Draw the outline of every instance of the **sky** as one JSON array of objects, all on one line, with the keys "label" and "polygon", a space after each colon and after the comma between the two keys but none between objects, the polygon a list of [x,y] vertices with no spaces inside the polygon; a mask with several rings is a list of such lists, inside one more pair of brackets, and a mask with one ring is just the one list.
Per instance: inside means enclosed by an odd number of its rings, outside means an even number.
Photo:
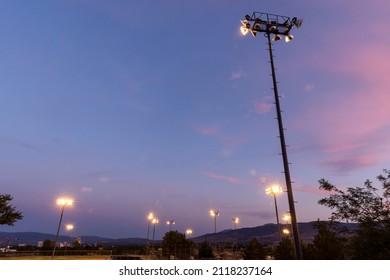
[{"label": "sky", "polygon": [[[282,39],[273,45],[284,127],[298,222],[328,219],[331,210],[318,204],[318,200],[329,195],[319,190],[318,180],[324,178],[341,188],[361,186],[366,179],[374,180],[390,164],[390,112],[389,108],[390,38],[388,34],[390,2],[376,0],[351,2],[343,0],[324,1],[314,0],[281,1],[259,0],[202,0],[194,1],[172,0],[85,0],[31,1],[0,1],[0,193],[13,195],[12,205],[25,216],[13,226],[0,226],[0,231],[16,232],[25,231],[56,233],[61,211],[55,202],[59,196],[74,198],[74,206],[65,208],[62,224],[75,224],[70,236],[91,235],[114,238],[147,237],[147,214],[152,211],[160,222],[156,227],[156,239],[160,239],[170,229],[164,222],[175,219],[173,229],[183,232],[190,227],[195,236],[214,232],[214,219],[208,215],[210,209],[218,210],[217,231],[233,228],[232,217],[240,217],[238,228],[253,227],[276,222],[274,201],[264,190],[276,182],[286,191],[273,95],[270,64],[265,37],[240,34],[240,21],[255,11],[302,18],[302,28],[291,30],[295,38],[287,44]],[[280,216],[288,211],[287,193],[276,197]],[[63,225],[60,234],[66,234]]]}]

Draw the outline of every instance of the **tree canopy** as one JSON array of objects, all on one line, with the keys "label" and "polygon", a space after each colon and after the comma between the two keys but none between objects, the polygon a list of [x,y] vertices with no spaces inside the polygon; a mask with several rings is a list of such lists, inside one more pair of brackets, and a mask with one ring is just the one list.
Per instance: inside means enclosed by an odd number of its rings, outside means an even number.
[{"label": "tree canopy", "polygon": [[164,235],[162,243],[162,247],[163,255],[169,258],[172,256],[176,258],[184,258],[189,256],[192,242],[189,240],[187,240],[185,234],[181,233],[177,231],[169,231]]},{"label": "tree canopy", "polygon": [[337,221],[356,222],[360,223],[369,222],[385,222],[390,220],[390,170],[383,170],[384,174],[377,176],[378,181],[381,183],[382,195],[378,194],[379,189],[375,188],[372,182],[368,180],[364,182],[364,187],[348,187],[345,191],[338,188],[324,179],[319,180],[320,185],[320,189],[331,192],[330,197],[319,200],[319,204],[327,206],[330,208],[335,210],[331,215],[331,219]]},{"label": "tree canopy", "polygon": [[15,207],[10,204],[10,203],[13,199],[13,197],[9,194],[0,194],[0,225],[6,225],[13,226],[16,221],[22,219],[23,217],[22,213],[18,211],[16,211]]},{"label": "tree canopy", "polygon": [[252,238],[248,245],[246,247],[244,251],[244,259],[249,260],[264,260],[266,257],[266,253],[263,245],[254,237],[255,238]]},{"label": "tree canopy", "polygon": [[385,169],[382,174],[376,177],[380,184],[381,188],[376,188],[370,180],[365,181],[363,187],[349,187],[344,190],[338,188],[324,179],[319,180],[320,185],[320,189],[331,192],[330,196],[319,200],[319,204],[327,206],[333,210],[330,217],[332,221],[339,221],[354,222],[359,224],[359,228],[348,242],[350,258],[359,259],[390,259],[390,171]]}]

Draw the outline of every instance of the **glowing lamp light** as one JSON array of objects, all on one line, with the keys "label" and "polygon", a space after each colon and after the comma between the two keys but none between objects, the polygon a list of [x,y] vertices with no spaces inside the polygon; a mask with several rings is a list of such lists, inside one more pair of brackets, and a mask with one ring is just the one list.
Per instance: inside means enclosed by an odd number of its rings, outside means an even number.
[{"label": "glowing lamp light", "polygon": [[73,204],[73,200],[68,198],[61,198],[57,199],[57,205],[64,206],[72,206]]},{"label": "glowing lamp light", "polygon": [[215,217],[215,216],[219,216],[219,211],[211,210],[210,211],[210,216]]},{"label": "glowing lamp light", "polygon": [[74,229],[74,225],[72,224],[67,224],[66,226],[66,230],[69,231],[73,230]]},{"label": "glowing lamp light", "polygon": [[273,186],[272,186],[266,189],[266,194],[271,195],[275,195],[283,192],[283,190],[279,185],[275,185]]},{"label": "glowing lamp light", "polygon": [[154,214],[153,213],[149,213],[147,217],[148,220],[150,220],[154,219]]}]

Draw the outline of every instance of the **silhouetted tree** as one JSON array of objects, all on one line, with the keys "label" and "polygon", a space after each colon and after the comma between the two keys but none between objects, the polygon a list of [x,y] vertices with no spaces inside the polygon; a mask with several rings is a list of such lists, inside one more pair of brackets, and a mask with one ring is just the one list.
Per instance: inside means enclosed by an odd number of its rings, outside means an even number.
[{"label": "silhouetted tree", "polygon": [[314,238],[313,243],[313,258],[319,260],[337,260],[344,259],[345,239],[337,236],[337,233],[330,228],[331,224],[327,223],[323,221],[319,221],[314,224],[314,226],[318,231]]},{"label": "silhouetted tree", "polygon": [[22,219],[23,217],[22,213],[18,211],[16,211],[15,207],[9,204],[13,199],[13,197],[9,194],[4,194],[0,195],[0,225],[6,225],[13,226],[16,221]]},{"label": "silhouetted tree", "polygon": [[51,240],[46,240],[43,242],[42,249],[43,250],[52,250],[54,246],[54,242]]},{"label": "silhouetted tree", "polygon": [[189,256],[192,242],[189,240],[187,240],[185,234],[181,233],[177,231],[169,231],[164,235],[162,243],[162,247],[163,255],[169,258],[172,256],[182,258],[190,257]]},{"label": "silhouetted tree", "polygon": [[214,257],[213,249],[212,248],[210,244],[209,244],[206,239],[200,246],[198,256],[199,259],[213,259]]},{"label": "silhouetted tree", "polygon": [[244,259],[249,260],[262,260],[266,258],[266,254],[265,250],[263,246],[256,238],[252,238],[252,239],[249,243],[244,250]]},{"label": "silhouetted tree", "polygon": [[371,181],[367,180],[362,187],[348,187],[345,191],[340,189],[323,179],[319,180],[320,185],[320,189],[332,192],[329,197],[321,199],[318,203],[326,206],[334,210],[330,217],[332,221],[340,221],[355,222],[359,223],[359,228],[350,241],[351,258],[360,259],[390,259],[390,171],[385,169],[382,175],[377,176],[377,180],[380,182],[382,194],[378,194],[379,189],[375,188]]},{"label": "silhouetted tree", "polygon": [[294,248],[290,238],[288,237],[284,237],[279,243],[275,251],[275,259],[280,260],[290,260],[295,259]]}]

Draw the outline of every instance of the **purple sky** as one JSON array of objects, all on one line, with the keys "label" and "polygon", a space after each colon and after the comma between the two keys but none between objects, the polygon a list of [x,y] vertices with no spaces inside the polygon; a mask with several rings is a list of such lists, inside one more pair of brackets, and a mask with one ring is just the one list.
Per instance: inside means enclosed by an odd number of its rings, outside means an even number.
[{"label": "purple sky", "polygon": [[[161,238],[169,228],[164,222],[173,219],[177,223],[173,228],[182,231],[191,227],[195,236],[212,232],[215,226],[208,210],[215,209],[221,213],[217,220],[217,230],[232,228],[232,217],[239,216],[239,227],[251,227],[275,222],[274,201],[265,194],[265,188],[276,181],[285,187],[270,73],[266,40],[263,36],[242,36],[239,28],[245,15],[257,11],[304,18],[301,29],[293,29],[294,40],[287,44],[281,40],[273,45],[285,127],[298,221],[326,219],[331,211],[316,202],[326,195],[318,190],[318,179],[325,178],[339,186],[358,186],[368,179],[374,180],[390,162],[390,94],[390,38],[388,34],[390,1],[334,1],[300,0],[296,1],[170,0],[129,1],[77,0],[48,1],[3,1],[0,5],[0,192],[14,195],[13,205],[25,215],[12,227],[1,226],[0,231],[36,231],[55,234],[60,212],[54,201],[63,194],[75,198],[74,207],[65,210],[63,223],[72,223],[76,226],[71,235],[98,235],[108,237],[146,237],[148,212],[153,211],[160,221],[156,229],[156,238]],[[288,210],[286,193],[277,198],[280,215]]]}]

